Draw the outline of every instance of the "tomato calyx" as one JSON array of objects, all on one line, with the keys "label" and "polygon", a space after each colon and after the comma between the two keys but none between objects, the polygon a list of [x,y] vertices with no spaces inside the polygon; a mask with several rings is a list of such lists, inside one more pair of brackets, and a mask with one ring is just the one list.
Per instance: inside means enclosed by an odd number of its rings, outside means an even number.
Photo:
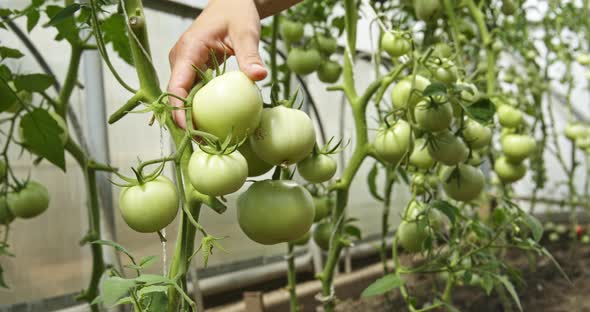
[{"label": "tomato calyx", "polygon": [[230,131],[230,133],[222,143],[219,139],[212,135],[203,135],[199,137],[205,142],[196,142],[200,150],[208,154],[213,155],[228,155],[236,151],[248,138],[247,136],[237,143],[232,144],[233,139],[233,135]]},{"label": "tomato calyx", "polygon": [[140,186],[145,184],[145,183],[153,181],[160,176],[164,168],[164,161],[152,172],[148,174],[143,174],[141,169],[145,164],[140,161],[138,168],[130,167],[136,178],[131,178],[124,175],[113,169],[114,174],[122,180],[127,183],[119,183],[112,180],[108,180],[115,185],[124,188],[135,186]]}]

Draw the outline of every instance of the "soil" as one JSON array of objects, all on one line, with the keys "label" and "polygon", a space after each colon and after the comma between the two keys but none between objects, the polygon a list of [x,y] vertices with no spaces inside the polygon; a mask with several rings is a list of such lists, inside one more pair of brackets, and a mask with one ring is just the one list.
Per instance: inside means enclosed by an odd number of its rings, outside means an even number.
[{"label": "soil", "polygon": [[[518,251],[509,251],[507,255],[510,264],[521,271],[524,280],[522,285],[516,287],[524,311],[547,312],[590,312],[590,245],[580,243],[573,247],[569,246],[568,242],[559,242],[545,245],[559,263],[571,281],[571,285],[547,257],[537,258],[537,265],[533,268],[526,253]],[[502,307],[501,302],[496,292],[492,292],[490,296],[486,295],[481,287],[455,287],[453,295],[453,306],[462,311],[493,312],[510,311]],[[384,311],[409,311],[398,290],[385,295],[368,298],[349,299],[340,303],[336,310],[340,312],[364,311],[379,312]],[[442,290],[441,280],[428,276],[418,276],[406,281],[411,295],[417,298],[418,303],[424,304],[433,298],[432,290],[436,287]],[[511,311],[519,311],[517,307],[513,306]]]}]

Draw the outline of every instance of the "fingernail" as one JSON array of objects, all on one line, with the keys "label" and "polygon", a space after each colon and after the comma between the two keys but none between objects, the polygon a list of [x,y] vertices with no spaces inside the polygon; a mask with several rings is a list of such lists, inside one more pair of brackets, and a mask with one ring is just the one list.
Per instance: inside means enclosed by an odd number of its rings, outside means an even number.
[{"label": "fingernail", "polygon": [[266,71],[265,67],[262,66],[262,65],[255,63],[251,65],[251,68],[256,71],[264,71],[264,72]]}]

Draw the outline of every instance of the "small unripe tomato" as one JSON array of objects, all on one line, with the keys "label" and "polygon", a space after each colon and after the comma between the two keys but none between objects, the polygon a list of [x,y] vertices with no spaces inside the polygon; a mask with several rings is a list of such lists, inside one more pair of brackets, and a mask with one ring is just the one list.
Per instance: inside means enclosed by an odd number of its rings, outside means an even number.
[{"label": "small unripe tomato", "polygon": [[570,140],[575,141],[579,138],[590,135],[590,129],[584,125],[580,123],[570,123],[568,124],[567,124],[564,132],[566,137]]},{"label": "small unripe tomato", "polygon": [[499,122],[503,127],[512,128],[517,128],[524,122],[523,114],[520,110],[508,105],[501,105],[497,110]]},{"label": "small unripe tomato", "polygon": [[414,109],[414,114],[417,125],[423,130],[429,132],[436,132],[445,130],[451,126],[453,119],[453,109],[450,102],[438,103],[427,99],[419,102]]},{"label": "small unripe tomato", "polygon": [[460,164],[456,167],[450,167],[444,168],[441,175],[441,179],[444,191],[452,199],[459,201],[469,202],[477,198],[483,191],[485,184],[485,178],[480,169],[469,165]]},{"label": "small unripe tomato", "polygon": [[463,136],[467,145],[474,149],[478,149],[483,148],[489,145],[491,141],[492,136],[492,132],[490,128],[480,124],[480,123],[471,119],[467,119],[465,123],[465,128],[463,131]]},{"label": "small unripe tomato", "polygon": [[320,221],[330,215],[332,211],[332,203],[333,203],[330,197],[328,196],[314,196],[313,198],[315,209],[314,223],[316,223]]},{"label": "small unripe tomato", "polygon": [[250,137],[250,144],[255,153],[264,161],[270,164],[275,165],[285,164],[288,165],[296,163],[306,158],[312,151],[316,142],[315,129],[312,121],[306,113],[297,109],[289,108],[281,106],[270,108],[265,108],[262,113],[261,121],[258,127]]},{"label": "small unripe tomato", "polygon": [[7,200],[8,206],[11,212],[15,217],[27,219],[35,217],[46,211],[49,206],[49,194],[47,188],[43,185],[34,181],[29,181],[21,190],[15,193],[7,193]]},{"label": "small unripe tomato", "polygon": [[288,20],[283,18],[280,22],[279,27],[279,32],[282,38],[286,41],[290,43],[298,42],[303,38],[304,34],[304,25],[300,22]]},{"label": "small unripe tomato", "polygon": [[320,35],[316,37],[315,38],[315,43],[319,51],[324,54],[328,56],[332,54],[337,51],[338,45],[337,40],[334,38],[330,36],[324,35]]},{"label": "small unripe tomato", "polygon": [[337,168],[337,163],[333,158],[328,155],[320,154],[314,155],[312,154],[297,164],[297,169],[299,173],[303,178],[309,182],[314,183],[321,183],[325,182],[329,180],[333,177],[336,172]]},{"label": "small unripe tomato", "polygon": [[321,61],[321,56],[318,50],[312,49],[305,50],[301,48],[292,48],[287,57],[287,67],[292,71],[297,74],[302,75],[306,75],[310,74],[315,71],[320,67]]},{"label": "small unripe tomato", "polygon": [[427,170],[431,168],[434,165],[435,161],[430,155],[427,148],[427,143],[425,139],[421,138],[415,140],[414,147],[409,159],[410,164],[418,168],[418,169]]},{"label": "small unripe tomato", "polygon": [[388,53],[392,58],[397,58],[405,55],[410,52],[412,47],[412,43],[410,39],[405,37],[402,32],[396,31],[391,32],[385,32],[381,40],[381,45],[384,51]]},{"label": "small unripe tomato", "polygon": [[509,162],[516,163],[520,163],[527,158],[534,152],[536,147],[536,143],[535,139],[529,136],[525,135],[509,134],[502,137],[501,142],[502,150],[506,157]]},{"label": "small unripe tomato", "polygon": [[383,126],[378,131],[375,139],[373,143],[373,146],[378,157],[392,164],[397,164],[403,157],[409,153],[410,146],[411,142],[412,132],[410,125],[404,120],[398,120],[395,124],[390,127]]},{"label": "small unripe tomato", "polygon": [[447,166],[452,166],[464,162],[468,158],[469,151],[465,143],[448,129],[439,133],[434,136],[434,141],[428,144],[428,151],[432,158]]},{"label": "small unripe tomato", "polygon": [[332,232],[333,227],[331,222],[326,221],[316,225],[314,229],[313,236],[314,241],[321,249],[325,251],[329,250],[330,244],[330,240]]},{"label": "small unripe tomato", "polygon": [[284,180],[266,180],[253,183],[248,190],[240,195],[237,202],[237,216],[239,225],[243,232],[252,240],[261,244],[268,245],[292,241],[299,238],[309,231],[314,219],[315,210],[312,196],[307,190],[294,181]]},{"label": "small unripe tomato", "polygon": [[412,107],[418,103],[421,99],[421,95],[424,90],[430,85],[430,80],[420,75],[416,75],[414,84],[414,88],[412,88],[413,79],[411,76],[403,79],[398,82],[392,89],[391,94],[391,98],[393,105],[395,109],[404,109],[408,107],[408,106]]},{"label": "small unripe tomato", "polygon": [[309,231],[304,234],[304,235],[297,239],[291,242],[293,245],[300,246],[306,245],[309,241],[311,237],[311,231]]},{"label": "small unripe tomato", "polygon": [[317,71],[317,75],[319,80],[325,83],[333,83],[337,82],[340,77],[342,72],[342,68],[340,64],[336,62],[329,60],[321,63]]},{"label": "small unripe tomato", "polygon": [[440,0],[414,0],[414,7],[415,13],[417,18],[423,21],[429,22],[439,13],[440,9]]},{"label": "small unripe tomato", "polygon": [[126,187],[121,190],[119,197],[119,206],[123,219],[133,230],[143,233],[150,233],[160,231],[171,223],[176,217],[179,205],[179,200],[178,193],[174,184],[171,180],[163,176],[159,176],[153,180],[146,182],[141,185]]},{"label": "small unripe tomato", "polygon": [[510,162],[504,157],[499,157],[495,162],[494,166],[494,170],[500,179],[501,180],[506,183],[510,183],[515,182],[521,179],[525,176],[527,169],[524,163],[516,164]]},{"label": "small unripe tomato", "polygon": [[0,197],[0,224],[3,225],[7,225],[11,223],[15,218],[14,214],[10,211],[8,204],[7,196],[3,195],[1,196]]},{"label": "small unripe tomato", "polygon": [[424,243],[428,238],[430,234],[428,227],[422,226],[421,222],[414,222],[402,221],[397,230],[396,233],[399,243],[405,250],[411,253],[421,252],[424,248]]},{"label": "small unripe tomato", "polygon": [[238,150],[234,151],[230,154],[226,155],[215,155],[209,154],[197,148],[191,156],[188,165],[188,173],[190,182],[195,189],[200,193],[212,196],[221,196],[233,193],[239,190],[246,181],[248,174],[248,164],[246,160]]}]

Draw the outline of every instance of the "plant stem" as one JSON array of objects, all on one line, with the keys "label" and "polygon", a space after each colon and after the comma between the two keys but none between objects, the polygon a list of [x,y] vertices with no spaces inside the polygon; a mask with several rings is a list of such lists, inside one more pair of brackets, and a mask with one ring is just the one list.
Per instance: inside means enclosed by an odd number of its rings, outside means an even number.
[{"label": "plant stem", "polygon": [[287,243],[288,251],[286,257],[288,268],[288,272],[287,276],[288,280],[288,284],[287,288],[289,292],[290,298],[290,312],[296,312],[300,311],[298,301],[296,290],[296,272],[294,250],[294,245],[291,243]]},{"label": "plant stem", "polygon": [[65,118],[67,110],[67,104],[75,86],[77,82],[80,63],[83,50],[80,45],[74,44],[71,47],[71,52],[70,63],[69,63],[65,81],[62,89],[59,95],[57,103],[56,111],[60,116]]},{"label": "plant stem", "polygon": [[383,200],[382,222],[381,233],[380,255],[381,261],[383,266],[384,274],[388,274],[389,270],[387,266],[387,235],[389,228],[389,220],[391,201],[391,197],[395,180],[395,173],[390,171],[394,170],[390,168],[386,168],[387,172],[386,176],[385,189]]},{"label": "plant stem", "polygon": [[477,6],[473,0],[465,0],[464,2],[476,23],[484,46],[486,51],[487,67],[487,93],[492,95],[495,91],[496,81],[496,72],[495,55],[491,47],[492,43],[492,39],[485,23],[484,17],[481,11]]}]

